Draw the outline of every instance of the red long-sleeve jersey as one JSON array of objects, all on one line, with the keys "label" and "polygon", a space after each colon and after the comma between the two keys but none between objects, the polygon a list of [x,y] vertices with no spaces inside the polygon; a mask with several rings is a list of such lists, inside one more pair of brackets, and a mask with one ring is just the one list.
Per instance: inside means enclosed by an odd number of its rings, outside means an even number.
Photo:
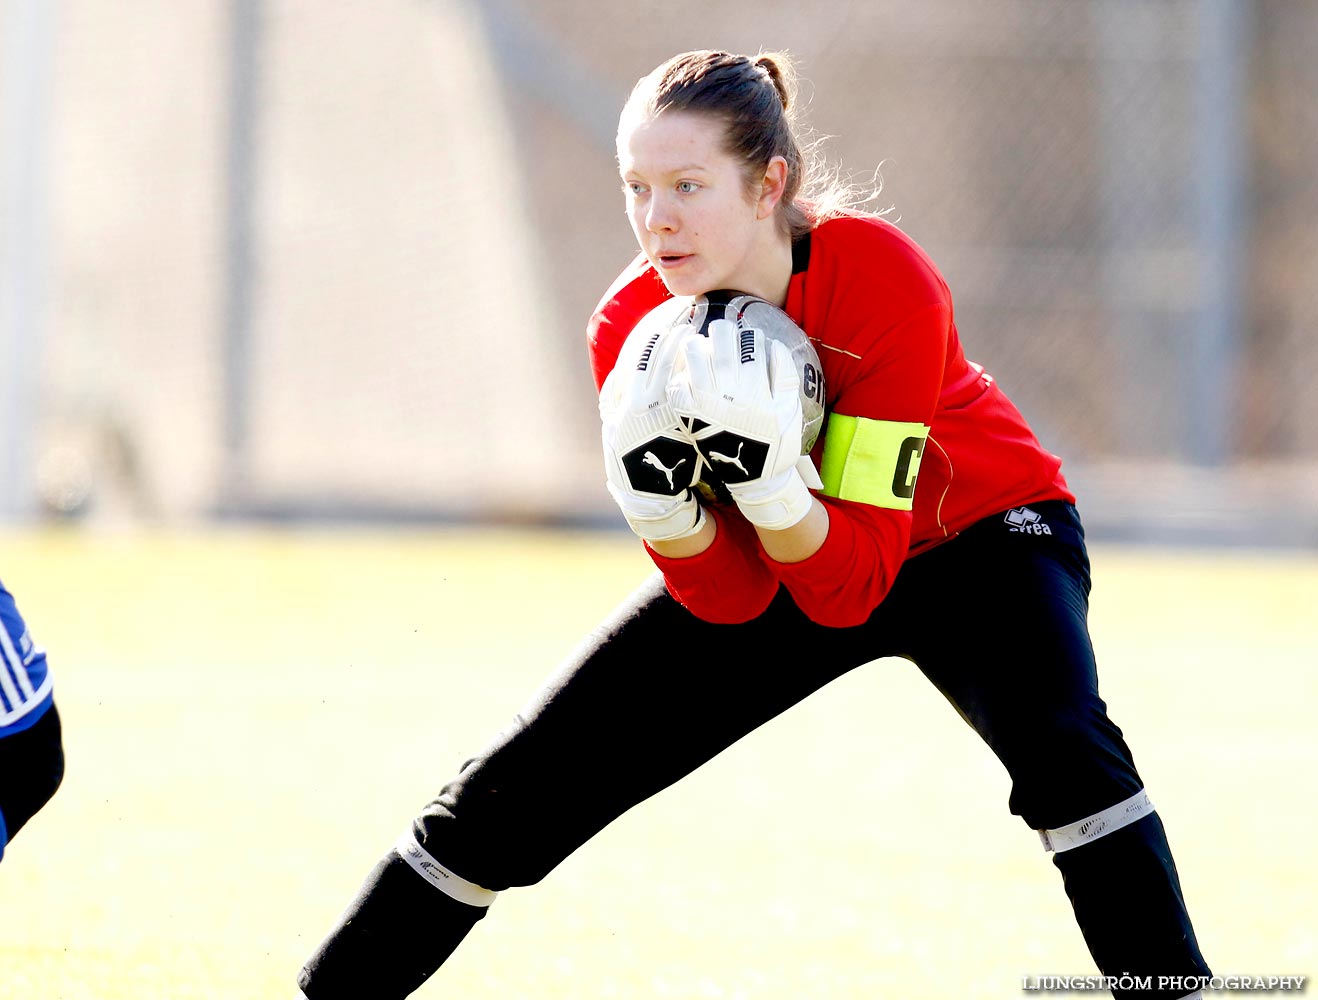
[{"label": "red long-sleeve jersey", "polygon": [[[904,560],[946,540],[990,514],[1041,500],[1075,500],[1060,471],[1061,460],[1044,450],[1020,413],[983,368],[965,358],[955,324],[950,290],[925,251],[898,228],[876,216],[853,214],[826,220],[793,247],[794,268],[784,309],[814,342],[824,368],[829,417],[813,453],[826,487],[818,496],[829,514],[828,536],[819,551],[801,563],[778,563],[765,553],[753,529],[732,506],[709,508],[718,525],[715,540],[705,553],[686,559],[668,559],[647,548],[673,596],[699,617],[716,622],[741,622],[762,613],[782,583],[812,621],[840,627],[863,622],[884,598]],[[626,336],[643,316],[670,296],[658,275],[642,255],[632,262],[607,291],[588,324],[588,343],[597,389],[613,367]]]}]

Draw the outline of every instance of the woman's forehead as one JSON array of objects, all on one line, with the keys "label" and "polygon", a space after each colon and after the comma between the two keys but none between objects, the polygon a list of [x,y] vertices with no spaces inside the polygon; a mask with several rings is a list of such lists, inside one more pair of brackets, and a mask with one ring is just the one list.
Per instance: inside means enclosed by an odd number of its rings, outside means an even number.
[{"label": "woman's forehead", "polygon": [[624,171],[664,173],[679,172],[685,169],[717,169],[730,159],[723,148],[723,124],[713,116],[683,112],[669,112],[622,122],[617,139],[619,166]]}]

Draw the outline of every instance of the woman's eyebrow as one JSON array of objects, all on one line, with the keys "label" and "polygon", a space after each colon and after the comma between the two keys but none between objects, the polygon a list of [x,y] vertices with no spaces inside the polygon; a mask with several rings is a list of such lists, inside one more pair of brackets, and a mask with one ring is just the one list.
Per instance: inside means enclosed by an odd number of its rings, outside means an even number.
[{"label": "woman's eyebrow", "polygon": [[[662,168],[656,172],[673,174],[694,171],[705,172],[709,169],[705,165],[698,163],[692,163],[669,168]],[[625,168],[626,172],[641,172],[633,162]]]}]

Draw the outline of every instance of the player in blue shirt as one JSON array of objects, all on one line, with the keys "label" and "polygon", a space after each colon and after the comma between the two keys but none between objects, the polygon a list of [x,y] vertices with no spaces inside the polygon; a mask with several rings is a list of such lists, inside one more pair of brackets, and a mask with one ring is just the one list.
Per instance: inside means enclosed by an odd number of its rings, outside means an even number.
[{"label": "player in blue shirt", "polygon": [[34,643],[10,593],[0,582],[0,858],[17,831],[54,795],[63,777],[64,763],[60,719],[54,704],[52,680],[48,670],[45,651]]}]

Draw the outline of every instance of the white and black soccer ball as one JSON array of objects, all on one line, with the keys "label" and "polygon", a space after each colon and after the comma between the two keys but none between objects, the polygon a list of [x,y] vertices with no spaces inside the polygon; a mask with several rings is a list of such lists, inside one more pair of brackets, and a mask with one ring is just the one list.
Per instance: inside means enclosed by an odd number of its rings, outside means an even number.
[{"label": "white and black soccer ball", "polygon": [[[708,336],[710,323],[720,319],[732,322],[739,329],[760,329],[768,339],[776,340],[787,346],[797,370],[803,413],[802,454],[808,454],[818,439],[824,424],[826,413],[826,393],[823,369],[818,354],[806,333],[781,308],[759,297],[733,290],[717,290],[698,296],[671,299],[657,307],[638,324],[648,330],[685,328],[692,335]],[[706,499],[726,501],[730,498],[720,478],[706,463],[698,486]]]},{"label": "white and black soccer ball", "polygon": [[797,370],[803,411],[802,454],[808,454],[818,439],[825,420],[826,398],[823,369],[818,354],[808,336],[786,312],[764,299],[737,291],[717,290],[690,299],[683,320],[699,335],[708,336],[709,323],[722,318],[734,323],[740,329],[760,329],[768,339],[776,340],[788,347]]}]

